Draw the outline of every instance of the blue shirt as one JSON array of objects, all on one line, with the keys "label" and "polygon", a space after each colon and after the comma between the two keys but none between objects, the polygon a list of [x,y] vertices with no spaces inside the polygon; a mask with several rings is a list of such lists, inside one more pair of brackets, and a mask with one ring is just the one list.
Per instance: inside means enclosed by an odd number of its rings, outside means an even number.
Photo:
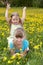
[{"label": "blue shirt", "polygon": [[14,51],[17,53],[18,52],[22,52],[26,50],[28,47],[29,49],[29,42],[27,40],[23,40],[22,42],[22,46],[21,50],[16,49],[14,45],[13,46],[13,42],[10,43],[10,49],[13,49],[14,47]]}]

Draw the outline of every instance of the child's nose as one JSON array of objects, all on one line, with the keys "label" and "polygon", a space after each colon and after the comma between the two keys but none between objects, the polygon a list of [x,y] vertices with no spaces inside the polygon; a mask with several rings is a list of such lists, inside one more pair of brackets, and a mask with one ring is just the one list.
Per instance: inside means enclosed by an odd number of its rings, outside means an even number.
[{"label": "child's nose", "polygon": [[19,43],[21,40],[21,38],[18,38]]}]

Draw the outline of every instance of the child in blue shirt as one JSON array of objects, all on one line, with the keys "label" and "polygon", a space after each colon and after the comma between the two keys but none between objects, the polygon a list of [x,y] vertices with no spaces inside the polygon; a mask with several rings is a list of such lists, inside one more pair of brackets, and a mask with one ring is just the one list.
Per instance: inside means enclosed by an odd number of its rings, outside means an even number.
[{"label": "child in blue shirt", "polygon": [[9,47],[12,55],[16,55],[16,53],[20,53],[20,54],[22,57],[26,55],[29,50],[29,42],[25,39],[25,35],[23,29],[21,28],[19,28],[15,30],[14,39],[13,37],[13,42],[10,42],[10,43]]}]

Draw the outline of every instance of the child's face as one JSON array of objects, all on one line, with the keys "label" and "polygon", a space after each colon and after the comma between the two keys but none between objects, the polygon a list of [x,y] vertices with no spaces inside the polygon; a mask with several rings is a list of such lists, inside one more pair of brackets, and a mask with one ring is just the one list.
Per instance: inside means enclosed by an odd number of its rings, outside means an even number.
[{"label": "child's face", "polygon": [[19,48],[21,48],[22,44],[22,42],[25,38],[24,37],[24,33],[22,29],[20,28],[19,28],[15,30],[14,39],[13,38],[14,44],[15,46]]},{"label": "child's face", "polygon": [[18,49],[21,48],[22,44],[23,38],[17,38],[14,43],[14,44]]},{"label": "child's face", "polygon": [[12,16],[12,22],[15,23],[13,22],[18,23],[19,23],[19,16]]}]

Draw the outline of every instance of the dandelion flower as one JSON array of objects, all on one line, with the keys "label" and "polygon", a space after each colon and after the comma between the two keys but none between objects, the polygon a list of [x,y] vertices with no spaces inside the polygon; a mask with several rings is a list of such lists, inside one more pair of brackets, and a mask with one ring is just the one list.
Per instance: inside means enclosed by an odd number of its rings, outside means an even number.
[{"label": "dandelion flower", "polygon": [[10,64],[14,61],[9,60],[8,59],[8,64]]},{"label": "dandelion flower", "polygon": [[17,64],[20,64],[18,61]]},{"label": "dandelion flower", "polygon": [[14,54],[11,58],[11,59],[15,59],[16,57]]},{"label": "dandelion flower", "polygon": [[7,57],[5,57],[4,56],[3,61],[6,61],[7,59]]}]

